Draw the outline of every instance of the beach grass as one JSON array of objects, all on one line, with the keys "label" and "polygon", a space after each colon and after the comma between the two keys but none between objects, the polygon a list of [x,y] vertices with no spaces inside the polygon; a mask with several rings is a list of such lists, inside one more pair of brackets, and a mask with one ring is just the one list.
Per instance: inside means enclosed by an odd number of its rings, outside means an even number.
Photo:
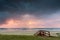
[{"label": "beach grass", "polygon": [[0,40],[60,40],[60,37],[43,37],[33,36],[21,35],[0,35]]}]

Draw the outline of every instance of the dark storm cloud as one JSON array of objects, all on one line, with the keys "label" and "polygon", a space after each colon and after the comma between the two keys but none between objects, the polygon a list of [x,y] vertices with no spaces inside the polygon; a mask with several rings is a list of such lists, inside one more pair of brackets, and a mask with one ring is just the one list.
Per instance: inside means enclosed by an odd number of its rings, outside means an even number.
[{"label": "dark storm cloud", "polygon": [[[0,24],[3,23],[1,24],[5,23],[6,20],[10,18],[11,18],[15,17],[16,15],[27,14],[25,13],[36,15],[34,16],[39,15],[39,16],[42,15],[47,15],[51,14],[56,11],[60,9],[60,0],[0,0]],[[2,12],[4,13],[1,13]],[[9,13],[6,13],[7,12]],[[13,17],[12,17],[12,16],[13,16]]]},{"label": "dark storm cloud", "polygon": [[0,12],[0,24],[6,23],[5,22],[8,17],[9,19],[9,14],[8,14],[4,12]]},{"label": "dark storm cloud", "polygon": [[49,11],[58,9],[60,6],[60,1],[58,0],[0,0],[0,11],[14,11],[14,12],[19,10],[21,12],[25,12],[23,11],[28,12],[32,12],[39,11],[40,10],[44,12],[45,11]]}]

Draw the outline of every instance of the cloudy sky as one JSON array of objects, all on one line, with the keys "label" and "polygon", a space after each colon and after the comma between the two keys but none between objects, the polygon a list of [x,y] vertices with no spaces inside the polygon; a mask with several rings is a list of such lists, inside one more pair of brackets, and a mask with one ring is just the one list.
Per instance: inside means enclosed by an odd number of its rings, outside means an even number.
[{"label": "cloudy sky", "polygon": [[60,0],[0,0],[0,28],[60,28]]}]

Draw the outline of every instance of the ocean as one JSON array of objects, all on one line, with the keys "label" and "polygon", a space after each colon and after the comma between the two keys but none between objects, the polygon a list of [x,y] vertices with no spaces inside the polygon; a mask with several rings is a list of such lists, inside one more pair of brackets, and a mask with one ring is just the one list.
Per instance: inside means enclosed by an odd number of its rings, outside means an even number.
[{"label": "ocean", "polygon": [[60,28],[0,28],[0,31],[6,30],[7,32],[9,30],[14,31],[12,30],[16,31],[17,29],[17,31],[22,30],[24,31],[29,30],[33,30],[31,31],[36,30],[43,30],[54,31],[60,31]]}]

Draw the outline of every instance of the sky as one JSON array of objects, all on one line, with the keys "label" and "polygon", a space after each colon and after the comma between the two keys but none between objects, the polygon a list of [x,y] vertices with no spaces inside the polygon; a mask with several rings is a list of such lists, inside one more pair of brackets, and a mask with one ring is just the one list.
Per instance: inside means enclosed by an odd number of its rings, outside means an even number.
[{"label": "sky", "polygon": [[0,0],[0,28],[60,28],[60,0]]}]

